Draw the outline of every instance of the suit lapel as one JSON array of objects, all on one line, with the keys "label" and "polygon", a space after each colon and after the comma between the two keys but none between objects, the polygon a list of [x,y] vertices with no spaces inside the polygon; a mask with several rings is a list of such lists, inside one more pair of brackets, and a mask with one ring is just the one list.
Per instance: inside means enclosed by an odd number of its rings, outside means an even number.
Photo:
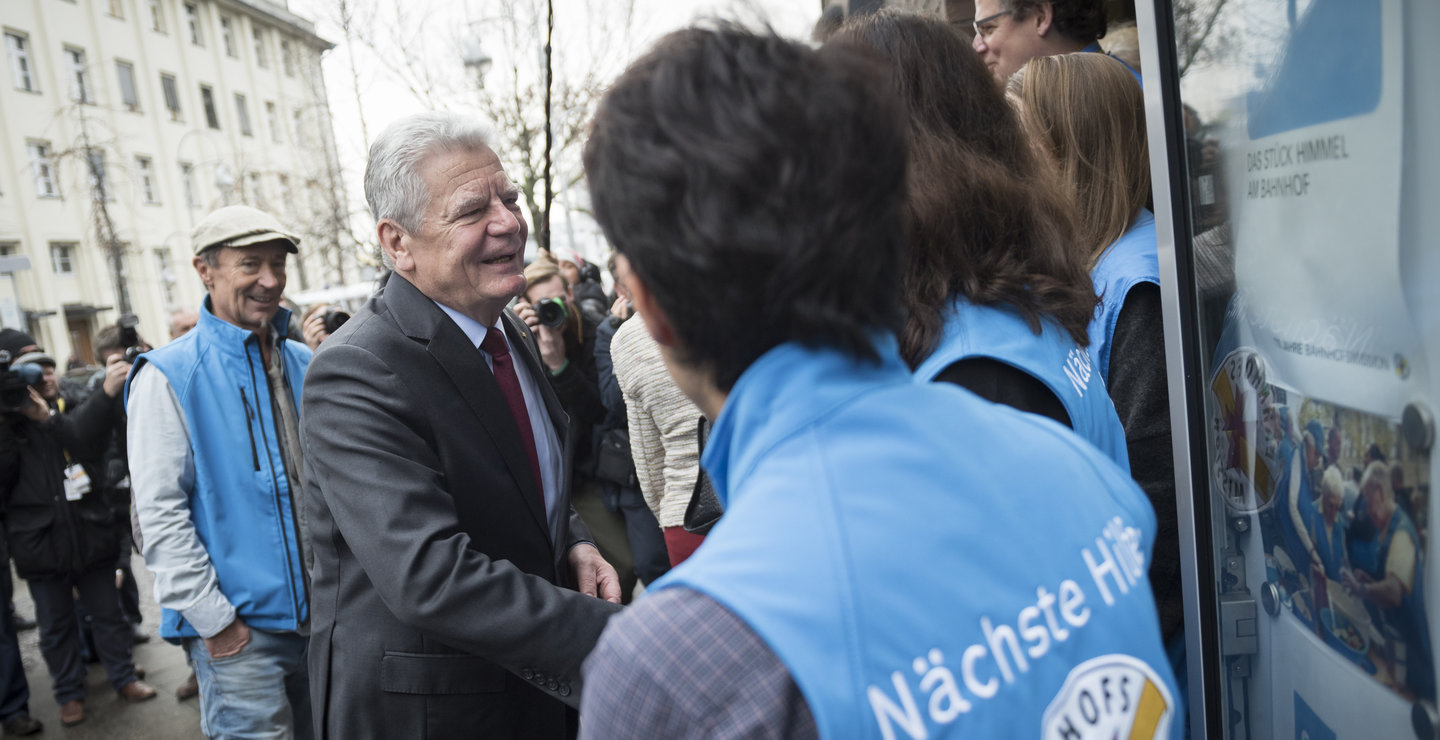
[{"label": "suit lapel", "polygon": [[468,337],[433,302],[400,276],[392,276],[385,289],[387,302],[400,327],[407,335],[427,342],[427,350],[449,377],[499,453],[516,484],[523,505],[548,538],[552,538],[545,514],[540,481],[533,481],[527,454],[517,435],[519,431],[503,395],[480,350],[470,344]]}]

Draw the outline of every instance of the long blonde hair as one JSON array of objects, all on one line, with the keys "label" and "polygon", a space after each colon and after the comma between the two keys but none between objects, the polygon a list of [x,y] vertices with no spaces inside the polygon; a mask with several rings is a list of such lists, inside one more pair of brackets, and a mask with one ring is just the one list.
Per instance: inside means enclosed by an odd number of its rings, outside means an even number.
[{"label": "long blonde hair", "polygon": [[1150,199],[1151,186],[1142,90],[1125,64],[1104,54],[1081,52],[1069,54],[1034,58],[1015,74],[1007,86],[1018,104],[1023,125],[1031,138],[1052,160],[1063,187],[1070,193],[1076,207],[1078,245],[1089,255],[1092,265],[1127,229]]}]

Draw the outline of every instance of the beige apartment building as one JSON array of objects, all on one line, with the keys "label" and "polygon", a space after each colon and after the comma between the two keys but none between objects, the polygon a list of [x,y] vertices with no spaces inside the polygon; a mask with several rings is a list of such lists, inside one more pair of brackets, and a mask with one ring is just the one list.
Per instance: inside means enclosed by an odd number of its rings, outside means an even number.
[{"label": "beige apartment building", "polygon": [[320,64],[321,54],[334,46],[316,35],[313,24],[271,0],[0,0],[0,22],[5,52],[0,80],[0,326],[26,329],[58,359],[94,360],[91,336],[127,310],[139,316],[141,335],[157,346],[167,341],[169,314],[175,307],[198,307],[205,293],[191,266],[190,230],[212,208],[243,202],[271,212],[302,235],[301,259],[290,266],[288,294],[354,283],[365,272],[346,228],[349,218]]}]

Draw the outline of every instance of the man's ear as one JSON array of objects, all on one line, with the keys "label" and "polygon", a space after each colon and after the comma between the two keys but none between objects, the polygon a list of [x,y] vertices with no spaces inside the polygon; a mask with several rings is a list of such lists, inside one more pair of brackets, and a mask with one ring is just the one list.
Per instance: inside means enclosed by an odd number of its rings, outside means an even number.
[{"label": "man's ear", "polygon": [[1053,26],[1054,11],[1052,3],[1048,2],[1041,2],[1033,12],[1034,16],[1030,20],[1036,24],[1036,30],[1039,37],[1045,37]]},{"label": "man's ear", "polygon": [[196,255],[191,262],[205,287],[208,293],[212,286],[211,267],[201,255]]},{"label": "man's ear", "polygon": [[625,257],[621,254],[617,259],[617,263],[621,260],[626,260],[625,266],[627,275],[626,281],[636,312],[643,316],[648,331],[657,344],[666,347],[673,347],[676,343],[675,332],[663,310],[658,306],[643,279],[630,268]]},{"label": "man's ear", "polygon": [[408,236],[402,227],[393,220],[387,218],[380,221],[377,225],[377,233],[382,249],[391,262],[396,272],[407,273],[414,271],[414,260],[410,250]]}]

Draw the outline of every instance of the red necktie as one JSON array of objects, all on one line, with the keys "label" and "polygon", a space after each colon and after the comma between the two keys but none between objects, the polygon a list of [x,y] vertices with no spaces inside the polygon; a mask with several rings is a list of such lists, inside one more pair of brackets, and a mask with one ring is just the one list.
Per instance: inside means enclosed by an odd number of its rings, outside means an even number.
[{"label": "red necktie", "polygon": [[479,348],[491,356],[493,365],[493,373],[519,431],[519,436],[524,446],[535,482],[543,495],[543,487],[533,429],[521,387],[506,340],[501,331],[490,326]]}]

